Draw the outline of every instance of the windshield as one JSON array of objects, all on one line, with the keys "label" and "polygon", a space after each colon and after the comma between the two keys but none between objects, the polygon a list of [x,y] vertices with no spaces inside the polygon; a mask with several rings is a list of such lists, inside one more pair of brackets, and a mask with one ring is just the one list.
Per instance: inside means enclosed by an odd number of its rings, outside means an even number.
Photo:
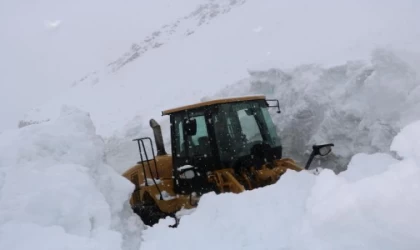
[{"label": "windshield", "polygon": [[280,140],[277,135],[275,126],[270,116],[265,100],[258,101],[254,101],[235,103],[221,104],[217,113],[213,114],[212,121],[214,125],[217,143],[219,150],[221,161],[231,161],[238,157],[250,154],[250,150],[252,146],[263,142],[268,144],[272,147],[276,147],[281,145]]}]

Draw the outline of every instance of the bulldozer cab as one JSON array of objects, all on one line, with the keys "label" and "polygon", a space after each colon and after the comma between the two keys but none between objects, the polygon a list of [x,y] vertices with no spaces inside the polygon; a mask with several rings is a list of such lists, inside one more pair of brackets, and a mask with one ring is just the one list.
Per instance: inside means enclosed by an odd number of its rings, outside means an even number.
[{"label": "bulldozer cab", "polygon": [[166,112],[170,117],[171,129],[174,188],[176,193],[187,194],[194,192],[202,194],[216,189],[208,181],[207,175],[216,170],[231,168],[238,173],[243,168],[253,166],[257,168],[273,160],[282,158],[282,148],[280,139],[277,135],[275,126],[268,111],[269,107],[278,107],[278,101],[276,106],[270,106],[264,96],[258,96],[238,99],[226,99],[204,105],[185,107]]}]

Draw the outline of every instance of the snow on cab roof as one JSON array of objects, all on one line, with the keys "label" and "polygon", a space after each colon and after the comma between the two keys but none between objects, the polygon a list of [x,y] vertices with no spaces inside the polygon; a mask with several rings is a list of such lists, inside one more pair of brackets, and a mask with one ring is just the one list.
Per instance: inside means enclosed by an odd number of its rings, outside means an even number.
[{"label": "snow on cab roof", "polygon": [[162,111],[162,115],[168,115],[172,113],[189,109],[200,108],[198,107],[208,106],[212,105],[225,103],[236,102],[252,100],[256,100],[265,99],[265,95],[249,95],[245,96],[231,97],[225,98],[215,99],[197,103],[183,106],[175,108]]}]

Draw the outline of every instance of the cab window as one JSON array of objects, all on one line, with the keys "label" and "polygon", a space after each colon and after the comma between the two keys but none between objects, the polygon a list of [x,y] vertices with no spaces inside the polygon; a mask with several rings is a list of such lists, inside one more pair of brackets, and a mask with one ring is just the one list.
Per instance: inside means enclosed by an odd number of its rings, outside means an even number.
[{"label": "cab window", "polygon": [[195,119],[197,125],[196,134],[191,136],[186,136],[184,133],[183,123],[184,117],[180,115],[175,117],[174,125],[175,127],[175,143],[176,147],[175,152],[177,155],[177,157],[187,157],[185,148],[187,139],[189,143],[188,153],[188,157],[199,156],[206,156],[211,155],[211,149],[208,131],[206,121],[204,114],[191,114],[189,119]]}]

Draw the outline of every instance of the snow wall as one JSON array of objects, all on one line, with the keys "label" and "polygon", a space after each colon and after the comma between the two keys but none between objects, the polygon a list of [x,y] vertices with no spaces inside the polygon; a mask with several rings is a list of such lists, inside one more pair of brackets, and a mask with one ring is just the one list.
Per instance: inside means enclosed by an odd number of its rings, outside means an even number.
[{"label": "snow wall", "polygon": [[0,249],[58,249],[97,250],[138,249],[140,242],[140,235],[144,225],[132,212],[128,202],[134,186],[104,162],[104,142],[95,132],[95,128],[88,114],[69,107],[63,107],[60,116],[57,120],[29,126],[16,130],[6,131],[0,135]]},{"label": "snow wall", "polygon": [[348,170],[337,175],[329,169],[324,170],[317,176],[307,172],[287,172],[277,184],[236,195],[229,193],[218,195],[211,193],[203,196],[196,210],[189,215],[184,215],[177,229],[167,228],[173,223],[172,219],[161,220],[159,224],[143,232],[142,250],[188,249],[251,250],[257,249],[276,250],[331,250],[340,249],[393,250],[397,249],[412,250],[418,249],[420,245],[420,218],[418,214],[420,207],[420,132],[420,120],[407,126],[393,139],[390,149],[403,159],[398,160],[388,154],[383,153],[367,154],[363,153],[355,155],[350,162]]},{"label": "snow wall", "polygon": [[415,120],[420,118],[420,80],[418,76],[419,66],[391,51],[386,49],[378,49],[373,51],[370,61],[350,61],[345,64],[328,67],[317,65],[302,65],[292,69],[266,68],[249,70],[250,77],[228,86],[212,96],[202,99],[254,94],[263,94],[270,98],[278,99],[280,103],[281,114],[271,112],[275,122],[285,150],[284,154],[304,165],[309,156],[313,144],[334,143],[333,154],[321,160],[323,166],[332,169],[337,172],[344,170],[354,154],[361,153],[390,152],[389,148],[392,140],[402,127]]}]

